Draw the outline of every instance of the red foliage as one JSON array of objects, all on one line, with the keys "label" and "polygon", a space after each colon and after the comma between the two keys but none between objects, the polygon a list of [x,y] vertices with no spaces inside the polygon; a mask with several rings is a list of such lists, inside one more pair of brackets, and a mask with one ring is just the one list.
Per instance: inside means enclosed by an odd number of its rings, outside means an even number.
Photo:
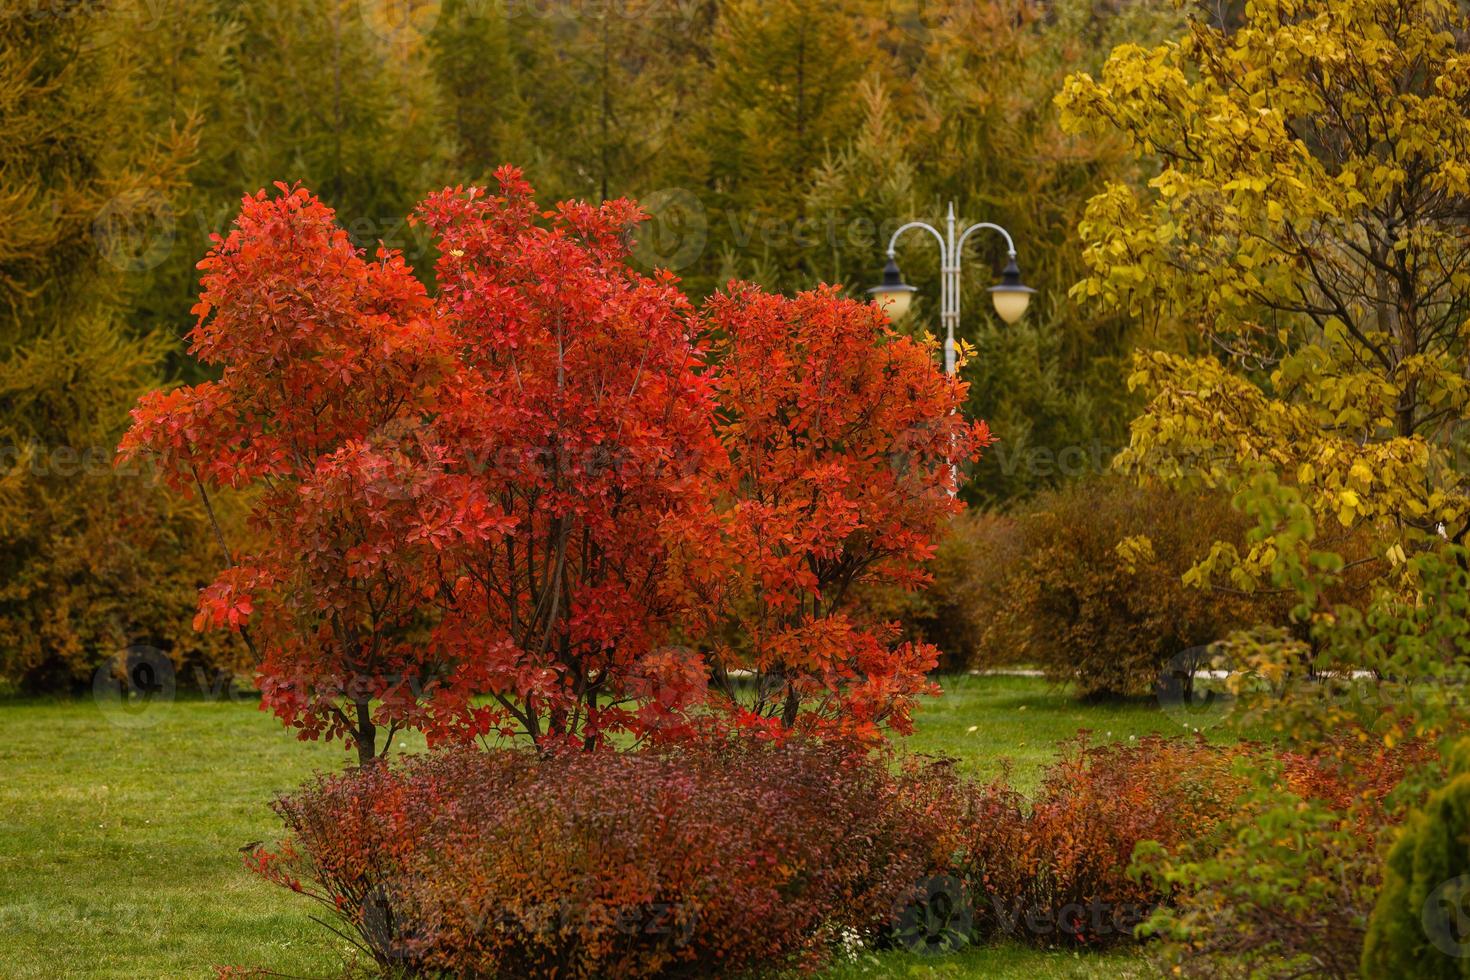
[{"label": "red foliage", "polygon": [[708,382],[695,373],[703,362],[694,315],[670,280],[640,277],[625,264],[625,234],[640,215],[629,201],[561,205],[547,229],[537,225],[528,184],[505,173],[499,198],[449,191],[431,197],[419,211],[440,242],[438,309],[460,344],[459,370],[440,390],[434,437],[447,446],[452,468],[473,475],[480,493],[513,523],[510,531],[448,548],[439,593],[445,614],[428,642],[480,666],[500,708],[490,713],[495,726],[527,733],[539,742],[577,737],[591,748],[608,732],[678,724],[684,710],[703,699],[704,665],[669,648],[671,624],[689,616],[688,593],[670,571],[687,538],[713,526],[704,473],[722,454],[709,422],[714,408]]},{"label": "red foliage", "polygon": [[[897,643],[897,624],[863,626],[848,613],[849,589],[862,579],[914,589],[928,580],[921,568],[934,554],[937,525],[963,506],[953,496],[952,462],[974,458],[992,440],[984,423],[967,421],[960,412],[967,386],[936,371],[934,345],[894,334],[873,306],[838,300],[830,288],[786,298],[739,286],[710,301],[722,441],[727,451],[725,531],[736,573],[736,640],[717,646],[715,660],[722,693],[760,717],[779,717],[788,728],[800,717],[814,727],[870,737],[881,722],[907,733],[913,696],[932,691],[923,676],[936,665],[938,652],[930,643]],[[729,668],[753,671],[754,681],[742,687],[727,683]]]},{"label": "red foliage", "polygon": [[856,755],[838,745],[791,741],[781,745],[744,738],[631,753],[556,753],[540,759],[522,751],[442,752],[321,779],[275,805],[294,836],[279,856],[257,852],[247,862],[254,871],[320,901],[345,923],[379,962],[415,975],[616,977],[741,975],[753,969],[816,969],[844,931],[869,940],[883,929],[923,875],[931,872],[944,828],[879,758]]},{"label": "red foliage", "polygon": [[[441,448],[417,437],[438,389],[456,370],[453,340],[422,287],[396,253],[381,251],[371,263],[354,249],[326,206],[299,189],[270,200],[263,192],[246,199],[234,230],[199,264],[204,273],[192,350],[203,361],[221,367],[220,380],[144,397],[121,449],[125,456],[146,453],[161,463],[166,480],[184,492],[222,486],[258,488],[249,516],[262,546],[238,556],[202,594],[196,626],[243,630],[258,654],[263,703],[307,736],[350,737],[371,755],[372,723],[446,725],[469,715],[468,693],[483,688],[483,664],[448,658],[421,642],[434,582],[427,574],[445,542],[427,529],[441,526],[455,539],[472,540],[504,532],[507,523],[471,481],[449,471]],[[432,711],[420,709],[416,692],[433,687]]]},{"label": "red foliage", "polygon": [[[627,231],[642,217],[629,201],[564,205],[542,215],[517,170],[503,169],[497,195],[462,188],[433,195],[418,210],[442,251],[433,295],[390,250],[368,262],[336,224],[332,211],[302,189],[247,197],[234,229],[207,255],[192,351],[221,370],[220,380],[145,397],[121,451],[157,458],[172,485],[186,491],[249,486],[259,547],[236,556],[202,596],[197,626],[240,631],[259,656],[263,704],[307,737],[345,737],[366,762],[376,754],[378,728],[419,727],[435,742],[497,732],[595,749],[612,732],[684,734],[713,674],[736,724],[820,727],[870,735],[881,722],[903,728],[934,651],[897,643],[890,628],[859,628],[843,612],[849,586],[866,576],[916,584],[938,520],[958,506],[947,492],[951,462],[974,454],[989,436],[957,415],[965,390],[935,369],[932,348],[888,333],[879,313],[825,290],[786,301],[739,286],[698,314],[666,275],[640,277],[625,264]],[[759,672],[752,704],[736,709],[728,673],[735,666]],[[729,643],[731,618],[750,640]]]},{"label": "red foliage", "polygon": [[1412,771],[1421,770],[1441,757],[1433,739],[1411,737],[1386,746],[1378,733],[1349,727],[1322,737],[1320,746],[1313,752],[1284,752],[1280,754],[1286,788],[1301,798],[1321,801],[1341,816],[1341,825],[1350,825],[1366,852],[1372,851],[1380,834],[1402,822],[1404,808],[1389,805],[1389,797]]},{"label": "red foliage", "polygon": [[1131,878],[1128,869],[1137,843],[1154,840],[1170,848],[1201,838],[1232,810],[1243,785],[1231,771],[1235,756],[1243,749],[1212,746],[1201,740],[1150,736],[1133,743],[1090,747],[1085,731],[1047,772],[1041,789],[1027,811],[1021,797],[1002,783],[980,789],[972,810],[983,818],[970,821],[970,837],[961,862],[974,893],[976,930],[982,935],[999,933],[1043,945],[1102,945],[1131,939],[1133,927],[1167,897],[1152,880]]}]

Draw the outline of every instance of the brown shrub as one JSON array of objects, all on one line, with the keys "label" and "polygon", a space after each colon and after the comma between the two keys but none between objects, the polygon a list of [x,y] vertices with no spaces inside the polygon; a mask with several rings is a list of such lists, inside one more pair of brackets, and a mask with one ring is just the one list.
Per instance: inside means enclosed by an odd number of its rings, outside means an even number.
[{"label": "brown shrub", "polygon": [[[1184,494],[1159,487],[1141,488],[1115,477],[1101,477],[1040,496],[1016,514],[970,513],[955,520],[931,567],[935,581],[924,593],[900,603],[872,600],[869,608],[902,618],[909,633],[935,642],[948,655],[944,666],[982,668],[1022,664],[1038,666],[1055,682],[1074,682],[1083,696],[1135,696],[1151,693],[1165,665],[1182,652],[1220,639],[1239,626],[1281,621],[1287,613],[1285,602],[1271,595],[1248,596],[1184,585],[1183,575],[1218,540],[1243,542],[1246,524],[1222,494]],[[1148,544],[1120,551],[1123,541],[1147,537]]]}]

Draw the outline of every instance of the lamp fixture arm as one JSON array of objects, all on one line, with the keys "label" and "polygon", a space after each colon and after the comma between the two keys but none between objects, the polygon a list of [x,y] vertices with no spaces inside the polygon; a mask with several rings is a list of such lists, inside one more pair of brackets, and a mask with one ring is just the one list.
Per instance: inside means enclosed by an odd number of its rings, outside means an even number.
[{"label": "lamp fixture arm", "polygon": [[949,260],[948,245],[943,236],[936,228],[922,221],[911,221],[897,228],[891,237],[887,252],[889,258],[896,258],[896,244],[901,235],[907,231],[914,229],[923,229],[933,235],[938,243],[940,250],[941,265],[947,265]]},{"label": "lamp fixture arm", "polygon": [[965,243],[973,232],[983,229],[998,232],[1005,240],[1009,258],[1015,259],[1017,255],[1013,239],[1008,231],[999,225],[988,222],[980,222],[970,226],[961,234],[956,247],[957,256],[962,251]]}]

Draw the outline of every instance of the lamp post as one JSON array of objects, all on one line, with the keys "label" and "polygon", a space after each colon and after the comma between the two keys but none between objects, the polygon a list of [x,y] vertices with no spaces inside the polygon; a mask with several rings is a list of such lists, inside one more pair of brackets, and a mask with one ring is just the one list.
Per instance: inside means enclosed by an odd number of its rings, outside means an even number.
[{"label": "lamp post", "polygon": [[1002,226],[988,222],[977,222],[958,233],[954,206],[952,202],[948,208],[947,235],[925,222],[913,221],[900,226],[890,239],[882,284],[867,290],[875,304],[886,310],[892,320],[901,319],[908,311],[915,288],[904,283],[896,261],[896,244],[901,235],[912,229],[922,229],[933,235],[939,244],[941,273],[941,299],[940,318],[945,330],[944,355],[946,373],[953,376],[956,371],[955,335],[960,313],[960,276],[963,247],[973,232],[984,229],[998,232],[1005,240],[1008,252],[1008,262],[1002,274],[1002,283],[989,288],[997,314],[1008,324],[1014,323],[1023,315],[1035,290],[1022,283],[1013,238]]}]

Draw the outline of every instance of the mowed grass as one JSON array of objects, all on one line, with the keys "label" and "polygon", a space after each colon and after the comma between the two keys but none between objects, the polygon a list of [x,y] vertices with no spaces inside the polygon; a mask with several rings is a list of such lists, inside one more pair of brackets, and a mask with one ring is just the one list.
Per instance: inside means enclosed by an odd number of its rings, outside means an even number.
[{"label": "mowed grass", "polygon": [[[180,700],[135,713],[106,712],[92,701],[0,701],[0,978],[209,976],[214,965],[257,966],[299,978],[340,975],[350,947],[311,919],[314,903],[256,879],[243,869],[239,849],[250,841],[275,841],[280,831],[267,802],[318,771],[339,769],[350,761],[341,747],[299,741],[250,700]],[[1055,757],[1057,743],[1085,727],[1107,741],[1181,730],[1179,722],[1153,704],[1083,705],[1036,678],[963,676],[945,680],[946,695],[923,709],[901,752],[956,755],[970,772],[987,777],[1010,765],[1018,786],[1034,787],[1045,764]],[[897,953],[865,958],[834,970],[834,977],[958,977],[1013,978],[1129,977],[1150,975],[1137,955],[1082,956],[1002,945],[935,959]],[[400,738],[402,751],[421,750],[421,740]]]},{"label": "mowed grass", "polygon": [[1081,702],[1066,689],[1055,687],[1036,677],[962,674],[941,678],[943,697],[927,702],[916,717],[915,734],[899,741],[899,753],[951,756],[960,760],[962,769],[980,778],[996,777],[1009,769],[1013,784],[1028,794],[1036,788],[1046,766],[1057,758],[1060,743],[1075,739],[1080,731],[1088,731],[1093,742],[1124,742],[1151,734],[1180,735],[1199,727],[1210,738],[1229,738],[1228,730],[1216,724],[1219,714],[1194,714],[1166,711],[1154,700],[1132,700],[1096,703]]}]

